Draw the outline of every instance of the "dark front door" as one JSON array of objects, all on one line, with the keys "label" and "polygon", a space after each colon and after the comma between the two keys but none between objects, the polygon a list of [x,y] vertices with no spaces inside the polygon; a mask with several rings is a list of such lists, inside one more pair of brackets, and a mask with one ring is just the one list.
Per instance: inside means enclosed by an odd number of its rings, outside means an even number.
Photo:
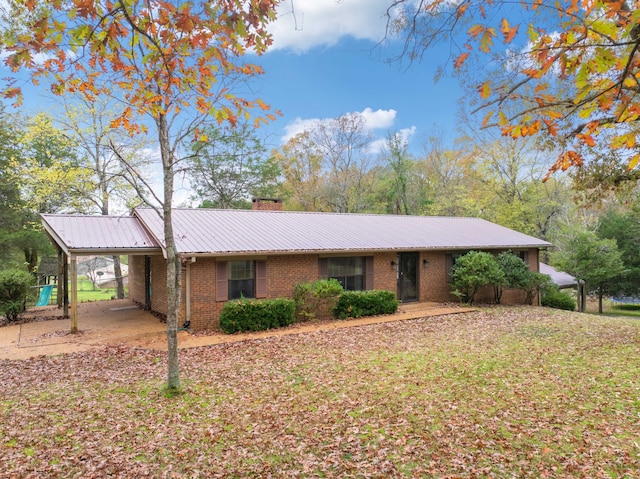
[{"label": "dark front door", "polygon": [[418,265],[419,253],[399,253],[398,270],[398,299],[404,302],[418,301]]}]

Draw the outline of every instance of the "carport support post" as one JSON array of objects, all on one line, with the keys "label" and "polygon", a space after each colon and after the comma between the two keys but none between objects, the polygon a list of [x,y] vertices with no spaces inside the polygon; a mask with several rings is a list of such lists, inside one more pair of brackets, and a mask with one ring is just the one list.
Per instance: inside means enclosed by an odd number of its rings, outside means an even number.
[{"label": "carport support post", "polygon": [[71,289],[71,312],[70,319],[71,333],[74,334],[78,332],[77,317],[77,261],[75,256],[72,256],[70,263]]}]

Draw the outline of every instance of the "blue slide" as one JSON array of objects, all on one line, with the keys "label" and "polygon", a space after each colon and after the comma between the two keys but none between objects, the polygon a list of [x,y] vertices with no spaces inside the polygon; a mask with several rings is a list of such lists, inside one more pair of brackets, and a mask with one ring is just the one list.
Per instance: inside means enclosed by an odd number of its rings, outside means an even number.
[{"label": "blue slide", "polygon": [[39,298],[37,303],[36,306],[45,306],[49,304],[49,303],[54,285],[44,285],[41,290]]}]

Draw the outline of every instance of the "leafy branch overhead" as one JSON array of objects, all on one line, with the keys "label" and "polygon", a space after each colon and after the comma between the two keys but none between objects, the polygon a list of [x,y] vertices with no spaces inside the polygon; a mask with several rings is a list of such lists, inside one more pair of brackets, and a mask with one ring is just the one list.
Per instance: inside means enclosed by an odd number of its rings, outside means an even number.
[{"label": "leafy branch overhead", "polygon": [[[123,92],[126,108],[113,122],[113,127],[124,126],[132,133],[145,128],[135,118],[135,114],[147,114],[154,118],[192,108],[201,114],[212,113],[219,122],[228,121],[234,125],[240,116],[248,117],[247,109],[256,108],[266,114],[254,120],[259,123],[275,118],[267,105],[259,100],[248,100],[233,94],[227,84],[230,78],[256,75],[262,72],[260,66],[236,61],[248,48],[262,54],[272,41],[264,28],[266,23],[274,19],[276,0],[244,2],[240,0],[226,0],[222,2],[172,2],[160,0],[73,0],[69,2],[41,2],[34,0],[20,0],[9,3],[3,10],[5,24],[20,25],[3,29],[2,46],[9,53],[4,62],[15,72],[22,69],[31,70],[33,82],[37,84],[44,78],[50,79],[53,93],[77,92],[82,94],[90,101],[100,95],[111,96],[116,88]],[[4,87],[3,96],[21,104],[22,92],[14,78]]]},{"label": "leafy branch overhead", "polygon": [[422,0],[415,2],[399,0],[388,11],[390,33],[406,36],[404,56],[412,61],[422,58],[427,49],[442,41],[450,42],[454,54],[453,67],[459,74],[471,67],[470,60],[481,60],[484,66],[497,60],[497,74],[489,73],[476,85],[481,103],[476,111],[484,110],[484,127],[499,127],[504,135],[515,138],[539,135],[557,140],[563,149],[549,173],[582,165],[588,151],[613,149],[626,159],[629,171],[635,169],[640,161],[637,120],[640,116],[640,2],[635,0],[605,1],[570,0],[527,0],[514,4],[505,1],[475,0],[452,2],[445,0]]}]

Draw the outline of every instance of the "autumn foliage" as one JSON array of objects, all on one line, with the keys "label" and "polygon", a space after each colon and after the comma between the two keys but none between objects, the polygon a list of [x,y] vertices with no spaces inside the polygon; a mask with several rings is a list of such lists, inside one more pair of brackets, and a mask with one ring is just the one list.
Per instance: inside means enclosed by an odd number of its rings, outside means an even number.
[{"label": "autumn foliage", "polygon": [[489,74],[477,86],[484,116],[483,126],[499,127],[504,135],[516,138],[536,135],[554,139],[561,152],[550,172],[582,165],[585,158],[596,150],[615,150],[626,160],[629,170],[636,169],[640,160],[636,145],[640,131],[635,125],[640,115],[640,24],[640,2],[635,0],[605,1],[567,0],[556,2],[545,0],[527,0],[513,4],[504,1],[468,0],[460,2],[441,0],[422,0],[418,2],[399,1],[388,12],[393,32],[406,35],[405,55],[412,59],[421,58],[427,48],[441,41],[450,41],[453,47],[461,45],[453,59],[453,68],[462,74],[470,59],[480,60],[481,65],[499,64],[500,75]]},{"label": "autumn foliage", "polygon": [[[110,96],[122,94],[123,112],[112,122],[114,127],[123,126],[134,133],[145,127],[134,120],[137,114],[148,114],[155,118],[161,115],[175,114],[190,108],[200,113],[213,113],[218,121],[236,122],[239,115],[254,107],[267,111],[269,107],[260,100],[248,100],[234,95],[228,85],[233,78],[251,76],[261,73],[261,67],[248,63],[237,62],[237,58],[250,49],[262,54],[271,42],[265,28],[266,24],[275,18],[275,6],[279,0],[220,0],[213,2],[173,2],[161,0],[83,0],[44,2],[33,0],[20,0],[9,3],[4,12],[5,18],[11,18],[15,26],[2,31],[2,47],[9,53],[4,62],[15,72],[24,69],[29,71],[35,84],[46,78],[55,94],[70,92],[82,93],[89,101],[100,95]],[[19,104],[22,100],[22,90],[13,78],[3,91],[5,98],[12,98]],[[272,117],[269,112],[260,122]]]}]

